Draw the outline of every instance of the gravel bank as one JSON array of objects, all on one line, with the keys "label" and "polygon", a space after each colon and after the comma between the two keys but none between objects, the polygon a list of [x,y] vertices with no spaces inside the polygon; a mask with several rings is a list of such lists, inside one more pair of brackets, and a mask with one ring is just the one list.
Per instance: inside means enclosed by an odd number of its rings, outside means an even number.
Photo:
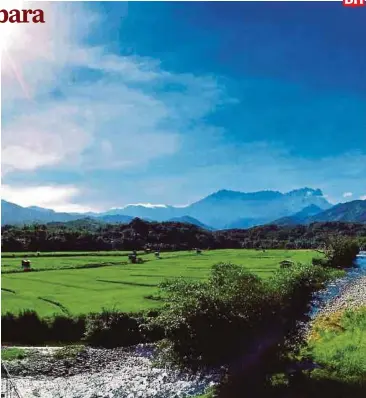
[{"label": "gravel bank", "polygon": [[340,294],[324,304],[319,311],[320,314],[327,314],[350,308],[353,308],[362,306],[366,306],[366,276],[362,276],[355,280],[344,286],[341,290]]},{"label": "gravel bank", "polygon": [[43,353],[32,353],[28,359],[17,361],[5,362],[12,377],[22,397],[59,398],[158,398],[188,397],[203,393],[207,387],[219,382],[219,374],[202,375],[204,374],[192,375],[170,368],[161,368],[153,366],[154,350],[152,346],[140,345],[131,349],[114,349],[110,350],[86,348],[73,359],[57,359]]},{"label": "gravel bank", "polygon": [[329,283],[326,289],[317,293],[314,297],[312,307],[310,314],[312,318],[323,313],[326,314],[345,309],[362,306],[366,305],[366,252],[363,251],[358,255],[355,263],[355,267],[348,269],[345,276]]}]

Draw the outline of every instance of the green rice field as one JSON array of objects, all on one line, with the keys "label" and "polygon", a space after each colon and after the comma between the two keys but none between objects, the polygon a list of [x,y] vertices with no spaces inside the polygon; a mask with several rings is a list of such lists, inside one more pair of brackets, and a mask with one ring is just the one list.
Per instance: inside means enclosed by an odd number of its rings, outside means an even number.
[{"label": "green rice field", "polygon": [[150,297],[158,293],[157,285],[164,279],[177,277],[192,278],[198,280],[203,280],[208,277],[212,265],[219,262],[229,262],[243,266],[263,278],[268,278],[275,270],[279,269],[279,261],[290,259],[296,262],[310,262],[313,257],[320,257],[319,253],[309,250],[273,250],[261,251],[241,249],[237,250],[218,250],[206,251],[198,255],[194,252],[177,252],[161,253],[161,259],[156,259],[153,254],[140,254],[145,261],[141,264],[128,264],[127,252],[83,253],[69,253],[45,256],[30,257],[32,268],[43,272],[22,272],[20,265],[22,256],[13,257],[7,253],[3,253],[2,262],[2,313],[10,312],[17,313],[26,309],[34,310],[41,316],[49,316],[62,313],[78,315],[112,308],[128,312],[135,312],[159,306],[160,302]]}]

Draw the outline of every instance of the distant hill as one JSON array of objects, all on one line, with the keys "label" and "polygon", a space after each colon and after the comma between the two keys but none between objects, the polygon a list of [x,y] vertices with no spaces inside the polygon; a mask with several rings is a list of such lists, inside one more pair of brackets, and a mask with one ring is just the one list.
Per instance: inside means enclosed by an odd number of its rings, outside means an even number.
[{"label": "distant hill", "polygon": [[208,230],[212,230],[213,228],[206,225],[202,223],[198,220],[192,217],[187,216],[183,216],[181,217],[176,217],[169,220],[167,221],[172,222],[178,222],[190,224],[195,225],[204,229]]},{"label": "distant hill", "polygon": [[291,225],[306,224],[309,217],[314,216],[322,212],[321,208],[315,205],[311,205],[306,207],[299,212],[291,216],[283,217],[274,221],[271,222],[271,224],[275,224],[280,226],[285,225]]},{"label": "distant hill", "polygon": [[267,219],[255,218],[239,218],[239,219],[226,225],[224,229],[245,229],[260,225],[266,224]]},{"label": "distant hill", "polygon": [[185,207],[177,207],[165,205],[131,205],[121,208],[114,209],[101,213],[88,213],[84,214],[68,213],[59,213],[51,210],[34,207],[25,208],[2,200],[2,224],[20,224],[36,222],[67,221],[88,217],[95,217],[106,222],[125,223],[136,217],[146,220],[165,221],[174,219],[185,218],[196,225],[201,224],[205,227],[210,226],[215,229],[232,228],[246,228],[267,223],[271,221],[292,215],[299,212],[303,209],[312,205],[316,206],[323,210],[328,210],[332,206],[325,198],[320,189],[302,188],[285,193],[274,191],[263,191],[248,193],[226,190],[221,190]]},{"label": "distant hill", "polygon": [[307,223],[316,222],[334,221],[347,222],[351,222],[366,223],[366,200],[357,200],[339,204],[338,204],[329,209],[315,215],[307,219]]},{"label": "distant hill", "polygon": [[111,215],[97,216],[96,218],[106,223],[126,223],[126,224],[132,221],[134,217],[118,214],[113,214],[115,215]]},{"label": "distant hill", "polygon": [[53,221],[57,221],[64,222],[78,219],[86,216],[81,214],[63,213],[59,213],[52,210],[40,208],[35,206],[31,207],[24,207],[17,205],[13,203],[2,200],[1,203],[1,225],[10,224],[22,224],[39,222],[40,223],[45,223]]},{"label": "distant hill", "polygon": [[305,208],[301,211],[291,216],[281,218],[271,222],[271,224],[282,225],[286,225],[309,224],[315,222],[343,222],[366,223],[366,200],[356,200],[354,201],[338,204],[324,211],[314,205]]},{"label": "distant hill", "polygon": [[65,222],[61,222],[55,221],[47,223],[46,226],[47,228],[52,229],[63,228],[79,230],[84,230],[90,232],[96,231],[96,230],[100,229],[101,226],[106,225],[106,223],[91,217],[88,217],[80,219]]}]

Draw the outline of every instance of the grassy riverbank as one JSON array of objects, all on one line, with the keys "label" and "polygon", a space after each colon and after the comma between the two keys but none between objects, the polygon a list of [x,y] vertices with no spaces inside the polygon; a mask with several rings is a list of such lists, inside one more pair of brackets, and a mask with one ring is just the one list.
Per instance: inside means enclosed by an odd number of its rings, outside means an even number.
[{"label": "grassy riverbank", "polygon": [[307,352],[311,355],[315,362],[322,367],[312,373],[314,378],[326,378],[340,382],[355,384],[362,384],[366,387],[366,305],[357,309],[341,311],[336,312],[332,314],[322,315],[315,321],[310,334]]}]

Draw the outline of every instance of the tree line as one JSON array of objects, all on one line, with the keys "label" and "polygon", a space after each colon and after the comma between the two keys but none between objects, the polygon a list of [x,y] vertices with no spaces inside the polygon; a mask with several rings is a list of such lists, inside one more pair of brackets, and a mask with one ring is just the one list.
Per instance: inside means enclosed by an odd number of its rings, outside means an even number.
[{"label": "tree line", "polygon": [[136,218],[128,224],[103,224],[90,220],[80,220],[63,223],[35,224],[20,226],[6,225],[2,227],[2,252],[38,251],[42,252],[65,251],[93,251],[116,250],[142,250],[148,248],[155,250],[189,250],[194,248],[209,249],[241,248],[256,249],[315,249],[322,248],[326,239],[330,236],[342,236],[354,238],[358,241],[361,247],[366,247],[366,224],[334,222],[320,222],[307,225],[287,226],[267,225],[255,227],[248,229],[237,229],[214,231],[209,231],[191,224],[176,222],[149,222]]}]

